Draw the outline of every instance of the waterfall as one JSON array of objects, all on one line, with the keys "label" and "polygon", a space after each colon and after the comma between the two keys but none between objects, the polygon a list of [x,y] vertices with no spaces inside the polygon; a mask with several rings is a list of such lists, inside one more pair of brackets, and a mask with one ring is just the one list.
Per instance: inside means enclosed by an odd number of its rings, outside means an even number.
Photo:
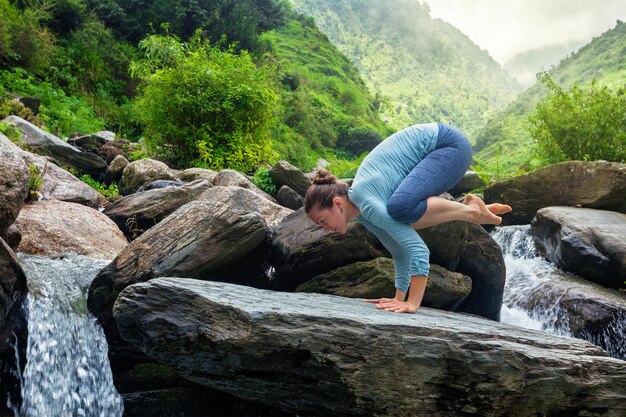
[{"label": "waterfall", "polygon": [[27,302],[28,314],[28,339],[26,351],[27,362],[22,372],[22,404],[19,410],[14,410],[16,416],[27,417],[69,416],[74,417],[112,417],[121,416],[123,412],[123,403],[113,384],[106,340],[101,327],[87,309],[86,297],[89,286],[98,271],[110,262],[77,255],[69,255],[58,258],[50,258],[19,254],[18,258],[27,276],[29,291]]},{"label": "waterfall", "polygon": [[[563,272],[553,264],[542,258],[538,254],[528,225],[498,227],[490,234],[500,246],[503,252],[507,273],[501,316],[501,322],[522,327],[540,330],[559,335],[582,338],[603,348],[613,357],[626,359],[626,316],[624,309],[601,329],[592,333],[585,330],[575,335],[571,332],[569,312],[562,308],[559,302],[563,294],[545,294],[551,283],[561,279]],[[580,279],[581,288],[594,286]],[[546,296],[536,296],[537,291]],[[529,299],[533,300],[530,304]]]}]

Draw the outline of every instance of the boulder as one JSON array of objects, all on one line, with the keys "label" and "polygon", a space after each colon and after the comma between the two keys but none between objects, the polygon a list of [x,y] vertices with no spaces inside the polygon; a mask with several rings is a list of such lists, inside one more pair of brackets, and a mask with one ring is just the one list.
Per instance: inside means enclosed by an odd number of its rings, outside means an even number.
[{"label": "boulder", "polygon": [[61,165],[73,167],[79,171],[87,173],[97,179],[103,174],[107,167],[106,162],[98,156],[89,152],[84,152],[27,121],[17,116],[9,116],[1,122],[13,125],[20,131],[20,141],[35,153],[51,157]]},{"label": "boulder", "polygon": [[17,217],[28,195],[30,173],[22,157],[16,152],[12,152],[0,142],[0,237],[5,238],[8,229],[13,223]]},{"label": "boulder", "polygon": [[17,228],[16,229],[15,225],[11,225],[7,231],[6,234],[6,239],[5,241],[10,248],[15,252],[16,252],[18,248],[22,238],[21,234]]},{"label": "boulder", "polygon": [[103,212],[116,223],[122,232],[130,239],[135,239],[151,227],[155,225],[179,208],[185,204],[198,198],[201,194],[212,186],[205,180],[198,180],[179,187],[158,188],[142,192],[138,192],[124,197],[108,205]]},{"label": "boulder", "polygon": [[80,136],[68,139],[68,143],[85,151],[94,153],[98,153],[101,146],[113,140],[111,140],[97,134],[91,134],[89,135]]},{"label": "boulder", "polygon": [[109,165],[105,173],[104,182],[108,184],[117,183],[121,179],[123,171],[130,162],[122,155],[117,155],[112,161]]},{"label": "boulder", "polygon": [[[225,279],[218,269],[243,259],[266,238],[267,227],[262,217],[257,213],[245,213],[219,202],[197,200],[184,205],[132,242],[106,267],[97,274],[90,287],[88,298],[88,308],[101,321],[110,344],[117,340],[115,326],[111,319],[111,310],[118,293],[129,285],[162,276],[175,276],[208,279]],[[241,277],[243,281],[249,277]]]},{"label": "boulder", "polygon": [[540,255],[562,268],[606,287],[617,289],[622,288],[626,279],[626,214],[600,210],[566,207],[548,207],[538,211],[531,225],[531,232]]},{"label": "boulder", "polygon": [[144,184],[157,180],[166,180],[175,181],[179,180],[173,174],[165,163],[151,159],[146,158],[129,163],[123,170],[122,177],[119,183],[119,190],[122,195],[128,195],[136,192]]},{"label": "boulder", "polygon": [[275,231],[272,240],[272,264],[276,270],[275,278],[271,281],[271,288],[279,290],[292,291],[301,284],[317,276],[331,271],[337,268],[361,261],[368,261],[388,254],[377,238],[362,225],[354,220],[348,224],[348,233],[344,235],[324,232],[323,228],[313,223],[301,208],[285,218]]},{"label": "boulder", "polygon": [[303,207],[304,202],[304,198],[288,186],[284,185],[281,186],[276,195],[276,199],[280,205],[289,208],[293,210],[297,210]]},{"label": "boulder", "polygon": [[301,197],[305,197],[308,189],[311,185],[311,180],[309,180],[301,170],[293,166],[286,161],[281,160],[273,166],[269,172],[269,174],[277,187],[287,186],[298,193]]},{"label": "boulder", "polygon": [[175,278],[160,278],[128,287],[118,296],[113,313],[122,337],[134,346],[187,379],[225,392],[243,399],[260,402],[299,415],[361,416],[366,415],[394,416],[507,415],[526,417],[541,415],[570,415],[621,416],[626,413],[626,362],[608,357],[605,352],[585,341],[552,335],[464,315],[422,308],[416,315],[390,313],[358,300],[328,295],[274,292],[221,283]]},{"label": "boulder", "polygon": [[218,186],[237,186],[248,189],[261,196],[269,200],[274,203],[277,201],[271,196],[260,189],[250,181],[247,177],[240,173],[234,170],[224,169],[219,172],[214,178],[213,185]]},{"label": "boulder", "polygon": [[139,193],[146,191],[157,189],[161,189],[171,187],[181,187],[184,183],[180,181],[162,180],[156,180],[147,183],[141,186],[136,192]]},{"label": "boulder", "polygon": [[23,237],[18,248],[18,252],[34,255],[53,256],[68,253],[74,253],[100,259],[113,259],[128,243],[126,238],[114,222],[97,210],[79,204],[59,201],[50,200],[35,202],[24,206],[15,223],[16,227]]},{"label": "boulder", "polygon": [[[26,313],[21,307],[26,301],[28,290],[26,277],[14,253],[8,245],[0,237],[0,366],[0,400],[3,406],[7,404],[9,399],[12,404],[19,404],[21,400],[21,383],[19,369],[24,369],[28,334]],[[21,366],[18,366],[16,355],[20,358]]]},{"label": "boulder", "polygon": [[199,199],[210,201],[218,201],[229,205],[230,206],[246,212],[255,212],[260,214],[264,219],[268,227],[272,229],[279,225],[286,217],[292,213],[292,210],[281,206],[272,202],[248,189],[235,186],[213,186],[202,193],[199,197]]},{"label": "boulder", "polygon": [[485,181],[479,176],[477,172],[472,170],[468,170],[455,186],[451,189],[450,193],[455,196],[461,195],[469,192],[475,189],[482,187],[486,185]]},{"label": "boulder", "polygon": [[194,181],[198,179],[204,179],[209,181],[209,183],[213,184],[213,182],[218,173],[218,172],[209,169],[197,168],[190,168],[181,172],[179,176],[180,180],[185,182],[189,182]]},{"label": "boulder", "polygon": [[508,204],[513,207],[513,212],[503,217],[502,225],[513,224],[529,224],[539,209],[550,206],[578,206],[626,213],[626,163],[569,161],[548,166],[526,174],[497,182],[485,188],[485,198],[487,203],[499,202]]},{"label": "boulder", "polygon": [[7,137],[0,133],[0,153],[5,154],[12,153],[20,156],[23,160],[26,166],[32,166],[36,167],[42,177],[42,186],[39,192],[43,199],[52,199],[62,201],[72,202],[96,208],[101,206],[107,201],[102,195],[92,188],[78,179],[73,175],[42,157],[23,150],[11,142]]},{"label": "boulder", "polygon": [[[395,293],[395,279],[393,259],[381,257],[371,261],[359,262],[339,268],[325,274],[320,275],[299,286],[295,292],[311,292],[336,295],[346,297],[371,299],[383,296],[393,297]],[[461,274],[448,271],[432,263],[427,283],[427,287],[422,302],[422,306],[452,311],[469,295],[471,288],[471,279]]]},{"label": "boulder", "polygon": [[430,262],[435,263],[449,270],[469,276],[472,280],[472,290],[469,296],[463,300],[456,310],[477,315],[499,321],[506,278],[506,268],[501,248],[481,226],[464,222],[456,221],[442,224],[418,231],[430,250]]}]

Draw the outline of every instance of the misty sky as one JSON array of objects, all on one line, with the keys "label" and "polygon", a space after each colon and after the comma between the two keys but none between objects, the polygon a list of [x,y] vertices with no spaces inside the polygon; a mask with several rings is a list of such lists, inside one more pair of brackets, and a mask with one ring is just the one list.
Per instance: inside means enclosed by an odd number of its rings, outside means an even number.
[{"label": "misty sky", "polygon": [[447,21],[465,33],[481,48],[487,50],[494,59],[502,64],[518,53],[544,46],[567,43],[569,41],[588,41],[615,26],[617,20],[626,21],[626,0],[424,0],[430,5],[432,17]]}]

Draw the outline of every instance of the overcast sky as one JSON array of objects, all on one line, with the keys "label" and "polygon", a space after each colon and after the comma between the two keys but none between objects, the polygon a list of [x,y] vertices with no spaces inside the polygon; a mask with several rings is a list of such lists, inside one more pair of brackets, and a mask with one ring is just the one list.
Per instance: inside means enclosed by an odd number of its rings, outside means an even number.
[{"label": "overcast sky", "polygon": [[431,9],[431,16],[447,21],[465,33],[481,48],[487,50],[494,59],[502,64],[518,53],[544,46],[567,43],[569,41],[587,41],[615,26],[617,20],[626,21],[626,0],[426,0]]}]

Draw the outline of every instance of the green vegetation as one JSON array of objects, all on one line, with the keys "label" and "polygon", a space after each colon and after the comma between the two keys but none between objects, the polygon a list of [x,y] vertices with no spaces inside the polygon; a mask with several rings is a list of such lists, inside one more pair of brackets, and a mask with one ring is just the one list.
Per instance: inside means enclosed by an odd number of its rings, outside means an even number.
[{"label": "green vegetation", "polygon": [[[28,191],[27,201],[32,201],[37,199],[40,191],[43,185],[43,178],[42,173],[36,165],[29,165],[29,170],[30,174],[29,178]],[[44,169],[45,172],[45,166]]]},{"label": "green vegetation", "polygon": [[88,174],[84,174],[77,178],[93,188],[105,197],[110,198],[119,198],[120,196],[119,190],[117,184],[113,183],[108,186],[95,180]]},{"label": "green vegetation", "polygon": [[338,0],[290,0],[296,10],[314,17],[318,26],[356,66],[372,91],[378,96],[383,116],[393,127],[400,129],[415,123],[444,122],[460,128],[471,138],[495,112],[508,104],[522,88],[488,54],[473,43],[468,37],[446,22],[431,18],[428,3],[410,0],[368,1]]},{"label": "green vegetation", "polygon": [[147,131],[146,141],[152,151],[164,160],[181,167],[202,166],[216,170],[228,167],[249,173],[261,163],[274,160],[277,156],[271,146],[269,126],[274,122],[274,109],[278,100],[275,88],[273,69],[269,66],[256,66],[249,54],[244,51],[237,54],[231,48],[224,51],[202,40],[199,35],[186,44],[179,42],[172,36],[153,35],[140,42],[140,47],[145,53],[146,59],[132,64],[131,70],[143,80],[136,103],[137,112]]},{"label": "green vegetation", "polygon": [[532,138],[538,143],[541,154],[550,163],[571,160],[603,160],[619,162],[626,162],[626,85],[614,92],[605,86],[600,87],[594,79],[588,89],[581,88],[576,84],[568,91],[564,91],[547,75],[542,75],[541,80],[552,94],[537,104],[535,113],[530,117]]},{"label": "green vegetation", "polygon": [[[544,83],[537,83],[522,94],[504,110],[493,117],[477,135],[475,145],[475,160],[487,170],[493,173],[500,171],[496,179],[507,176],[521,174],[545,165],[548,161],[539,156],[538,149],[531,136],[531,125],[528,117],[535,111],[535,106],[549,94],[549,90]],[[623,51],[626,46],[626,24],[618,21],[616,26],[566,58],[557,66],[547,73],[557,86],[562,89],[572,88],[576,84],[585,90],[595,78],[597,84],[595,89],[601,89],[603,85],[614,90],[624,87],[626,78],[626,56]]]},{"label": "green vegetation", "polygon": [[250,181],[260,189],[271,195],[275,195],[277,191],[277,187],[270,175],[268,167],[259,167]]}]

